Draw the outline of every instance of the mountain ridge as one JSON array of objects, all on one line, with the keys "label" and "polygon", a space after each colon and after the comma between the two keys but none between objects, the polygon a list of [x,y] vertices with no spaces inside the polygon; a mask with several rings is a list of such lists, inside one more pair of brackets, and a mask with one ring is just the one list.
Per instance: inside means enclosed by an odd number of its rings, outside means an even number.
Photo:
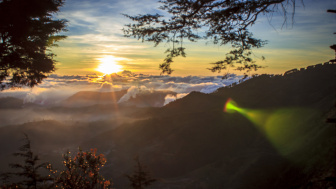
[{"label": "mountain ridge", "polygon": [[[316,180],[321,180],[331,175],[334,162],[333,151],[335,128],[325,122],[335,102],[336,74],[336,65],[323,65],[305,70],[288,73],[282,76],[262,75],[230,87],[220,88],[216,92],[208,94],[193,92],[185,97],[172,102],[163,107],[156,107],[138,108],[131,106],[121,106],[117,109],[108,105],[95,105],[84,108],[69,108],[66,113],[70,115],[74,110],[77,116],[96,114],[106,114],[109,120],[88,122],[72,121],[68,123],[50,120],[38,121],[17,125],[2,127],[0,133],[7,136],[1,138],[2,143],[1,150],[7,154],[12,148],[6,145],[8,141],[18,139],[19,132],[25,131],[32,136],[32,144],[45,144],[38,148],[43,158],[50,157],[56,162],[61,159],[60,154],[62,150],[70,149],[75,150],[74,144],[80,146],[83,150],[91,148],[97,148],[99,152],[105,154],[108,164],[101,170],[105,176],[113,179],[115,188],[124,188],[128,186],[128,180],[122,175],[133,171],[133,156],[138,155],[143,163],[152,171],[152,175],[160,180],[151,188],[168,188],[172,189],[189,188],[232,188],[236,189],[255,188],[299,188],[309,184],[314,185]],[[224,105],[230,97],[243,109],[243,113],[236,112],[231,114],[224,112]],[[63,108],[48,108],[53,112],[62,112]],[[120,117],[112,115],[122,112],[125,108],[125,113]],[[124,117],[131,120],[119,122]],[[53,144],[53,149],[48,149],[48,144]],[[2,162],[6,162],[3,155],[0,155]],[[45,111],[42,106],[39,112]],[[12,147],[19,144],[13,142]],[[15,132],[15,137],[9,137]],[[53,129],[50,133],[48,127]]]},{"label": "mountain ridge", "polygon": [[[156,109],[152,112],[153,118],[120,127],[94,139],[114,142],[113,153],[109,154],[108,158],[121,155],[125,158],[139,154],[154,174],[172,182],[180,179],[180,184],[175,183],[176,188],[197,188],[203,185],[207,188],[287,188],[302,185],[308,178],[313,180],[318,176],[326,176],[331,173],[332,162],[330,154],[333,143],[333,127],[327,127],[325,122],[326,116],[323,112],[333,107],[334,97],[336,65],[326,65],[315,69],[278,76],[263,75],[259,77],[253,78],[233,87],[222,88],[211,94],[205,94],[194,92],[163,107]],[[241,114],[228,114],[223,112],[224,106],[228,98],[233,98],[238,104],[251,111],[256,110],[266,118],[272,121],[277,132],[256,125]],[[216,179],[204,180],[207,167],[221,163],[222,166],[215,168],[209,176]],[[127,166],[116,160],[113,164],[119,164],[122,168],[128,170]],[[239,170],[242,172],[230,177],[230,171]],[[189,176],[196,172],[201,176]],[[320,171],[316,171],[316,167],[321,165]],[[235,156],[243,156],[237,160]],[[282,180],[278,178],[281,174]]]}]

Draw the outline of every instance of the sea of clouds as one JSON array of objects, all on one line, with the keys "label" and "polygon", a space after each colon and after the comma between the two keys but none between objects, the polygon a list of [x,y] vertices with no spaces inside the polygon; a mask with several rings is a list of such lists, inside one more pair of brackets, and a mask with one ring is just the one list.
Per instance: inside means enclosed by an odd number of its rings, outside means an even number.
[{"label": "sea of clouds", "polygon": [[80,91],[87,91],[108,92],[124,90],[128,90],[126,94],[119,100],[119,103],[128,101],[131,97],[135,98],[140,93],[155,91],[171,91],[177,93],[177,95],[167,95],[165,99],[165,105],[179,98],[181,98],[193,91],[198,91],[204,93],[211,93],[215,91],[219,88],[224,87],[241,80],[243,76],[231,74],[225,79],[222,79],[222,76],[187,76],[183,77],[175,76],[167,76],[136,74],[129,71],[121,72],[123,73],[101,76],[96,75],[76,76],[75,75],[69,76],[51,75],[39,85],[33,88],[8,89],[0,92],[0,97],[13,97],[23,99],[25,103],[33,103],[46,106],[57,105],[72,95]]}]

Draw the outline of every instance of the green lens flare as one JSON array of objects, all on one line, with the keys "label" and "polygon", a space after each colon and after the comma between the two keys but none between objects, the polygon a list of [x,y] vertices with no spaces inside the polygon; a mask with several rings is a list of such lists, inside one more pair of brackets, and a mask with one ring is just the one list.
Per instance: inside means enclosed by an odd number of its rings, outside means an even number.
[{"label": "green lens flare", "polygon": [[238,112],[250,121],[261,132],[265,135],[279,153],[293,160],[297,158],[289,157],[289,154],[293,154],[293,152],[303,149],[306,142],[312,139],[307,138],[314,128],[307,127],[307,125],[312,125],[311,123],[318,119],[318,111],[313,110],[309,109],[299,108],[287,108],[271,109],[263,110],[242,108],[238,106],[230,97],[225,104],[224,108],[224,112],[233,113]]},{"label": "green lens flare", "polygon": [[224,112],[231,113],[237,112],[242,113],[244,113],[244,110],[243,109],[238,107],[236,103],[237,102],[234,102],[230,97],[225,104],[224,108]]}]

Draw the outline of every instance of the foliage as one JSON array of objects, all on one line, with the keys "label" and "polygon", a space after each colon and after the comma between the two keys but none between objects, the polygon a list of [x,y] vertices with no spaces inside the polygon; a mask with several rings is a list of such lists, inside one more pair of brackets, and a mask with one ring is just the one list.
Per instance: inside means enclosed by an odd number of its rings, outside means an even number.
[{"label": "foliage", "polygon": [[147,186],[148,186],[157,181],[158,180],[151,177],[149,172],[146,169],[141,163],[138,156],[134,159],[136,163],[134,172],[130,175],[126,174],[125,176],[129,179],[130,183],[130,186],[134,189],[143,189]]},{"label": "foliage", "polygon": [[[39,157],[32,153],[30,141],[27,135],[25,135],[25,144],[20,147],[20,152],[14,153],[14,156],[24,157],[25,159],[24,164],[16,163],[9,166],[21,171],[4,173],[0,175],[2,183],[0,189],[11,188],[24,188],[28,189],[47,188],[76,189],[110,189],[113,183],[109,180],[105,180],[99,173],[101,167],[105,166],[106,160],[103,154],[97,155],[97,149],[91,149],[91,151],[85,151],[79,150],[76,156],[72,158],[69,151],[63,155],[64,160],[63,163],[65,167],[63,171],[59,172],[53,169],[51,164],[46,162],[41,164],[37,164]],[[44,176],[38,171],[43,167],[49,175]],[[10,182],[11,179],[17,182]]]},{"label": "foliage", "polygon": [[[335,51],[335,60],[333,61],[336,61],[336,44],[334,44],[330,46],[331,49]],[[327,11],[327,12],[332,13],[336,13],[336,10],[332,10],[330,9],[328,10]],[[336,32],[333,33],[336,34]]]},{"label": "foliage", "polygon": [[[42,168],[46,169],[48,164],[49,163],[44,163],[40,164],[36,163],[40,160],[38,156],[33,154],[32,150],[31,149],[31,143],[27,135],[24,136],[25,144],[23,145],[18,149],[21,151],[13,154],[15,156],[22,157],[25,159],[24,164],[16,163],[10,164],[10,167],[20,170],[21,171],[15,172],[11,172],[2,174],[3,186],[1,187],[6,188],[24,188],[31,189],[29,188],[35,189],[47,186],[47,182],[51,180],[51,178],[47,176],[42,176],[38,171]],[[15,183],[9,183],[8,180],[14,176],[20,177],[23,179]]]},{"label": "foliage", "polygon": [[234,48],[227,54],[225,59],[214,63],[214,65],[210,70],[214,72],[223,70],[228,66],[232,66],[236,63],[242,64],[237,69],[247,71],[260,68],[251,57],[253,48],[259,48],[265,45],[266,41],[260,39],[254,38],[252,32],[249,31],[249,27],[255,24],[257,19],[260,14],[271,14],[276,11],[281,11],[285,18],[285,24],[289,8],[292,7],[294,15],[296,0],[160,0],[161,5],[160,9],[168,13],[170,16],[168,20],[163,15],[157,14],[149,14],[134,16],[124,15],[136,23],[126,25],[126,29],[123,30],[126,37],[133,37],[143,41],[153,42],[155,46],[163,42],[172,43],[172,47],[166,50],[167,55],[160,67],[163,73],[169,74],[173,71],[170,66],[174,58],[180,56],[185,57],[186,55],[183,45],[184,40],[195,42],[201,39],[211,39],[214,44],[224,45],[229,44]]},{"label": "foliage", "polygon": [[[57,188],[70,189],[106,189],[111,188],[112,184],[110,180],[106,180],[101,176],[99,172],[100,168],[104,166],[106,162],[106,160],[103,154],[96,155],[97,150],[92,148],[90,152],[80,150],[75,157],[71,157],[69,150],[65,155],[63,155],[64,160],[63,163],[66,169],[58,175],[54,176],[55,180],[55,184]],[[51,166],[50,168],[51,172],[52,170]]]},{"label": "foliage", "polygon": [[55,61],[52,57],[56,56],[47,49],[50,47],[55,46],[55,42],[64,39],[66,36],[55,34],[65,30],[66,20],[53,20],[53,14],[59,11],[59,7],[63,5],[64,0],[4,0],[0,2],[0,56],[0,85],[2,89],[12,87],[28,86],[32,87],[42,82],[43,79],[47,77],[48,74],[55,70]]}]

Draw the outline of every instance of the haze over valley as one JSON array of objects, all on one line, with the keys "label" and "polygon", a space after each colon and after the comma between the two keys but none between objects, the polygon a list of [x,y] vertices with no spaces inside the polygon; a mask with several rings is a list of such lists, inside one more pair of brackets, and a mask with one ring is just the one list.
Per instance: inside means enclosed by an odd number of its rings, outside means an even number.
[{"label": "haze over valley", "polygon": [[[232,74],[228,80],[223,80],[219,77],[180,77],[135,75],[131,76],[114,75],[103,78],[97,83],[89,82],[98,79],[92,76],[51,76],[44,84],[31,90],[5,91],[1,94],[1,125],[0,130],[1,152],[1,169],[6,170],[13,159],[11,154],[22,145],[23,132],[27,134],[32,142],[32,149],[44,160],[52,161],[56,166],[61,166],[62,154],[67,150],[76,151],[79,147],[83,149],[96,148],[107,157],[107,165],[101,170],[105,176],[112,179],[116,188],[125,188],[128,184],[124,174],[132,171],[133,157],[138,155],[155,177],[161,180],[152,186],[158,188],[284,188],[302,185],[307,180],[312,180],[328,176],[332,173],[334,128],[324,122],[332,110],[334,100],[335,78],[336,69],[335,64],[329,64],[282,75],[266,75],[250,78],[237,84],[242,77]],[[245,113],[234,112],[230,113],[224,111],[224,107],[230,97]]]}]

